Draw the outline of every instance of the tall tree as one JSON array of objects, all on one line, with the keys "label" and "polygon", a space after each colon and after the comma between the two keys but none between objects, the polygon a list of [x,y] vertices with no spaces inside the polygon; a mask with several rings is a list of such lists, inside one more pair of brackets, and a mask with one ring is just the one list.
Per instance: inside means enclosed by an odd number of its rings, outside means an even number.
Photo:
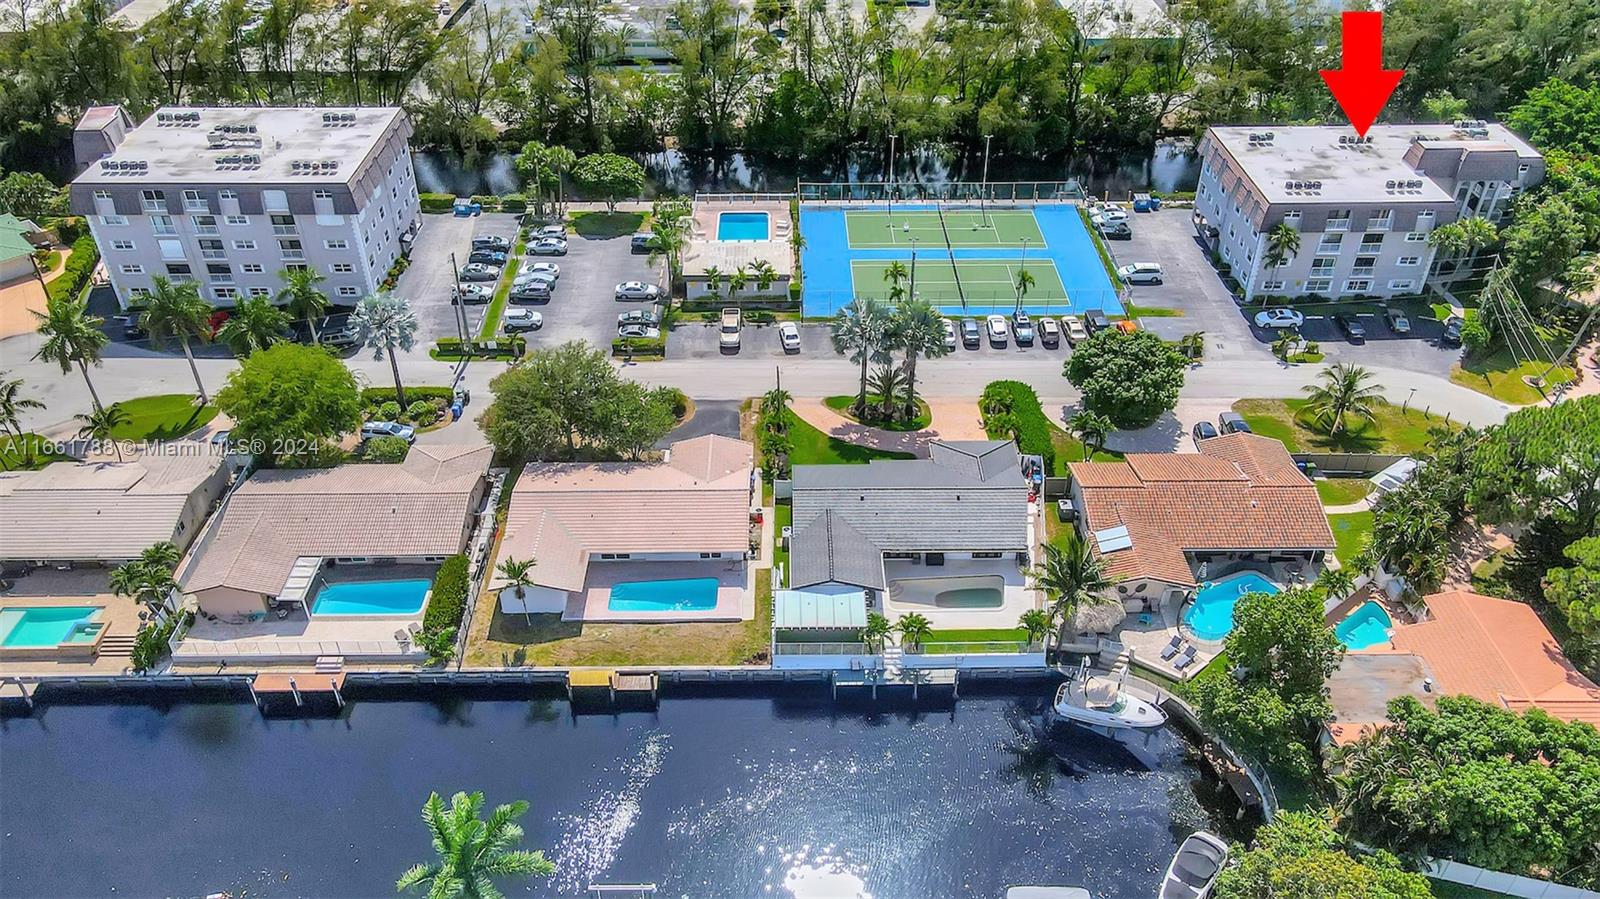
[{"label": "tall tree", "polygon": [[289,330],[291,320],[288,314],[265,297],[248,297],[241,300],[231,311],[228,317],[217,330],[216,338],[234,352],[237,356],[244,357],[283,341],[285,333]]},{"label": "tall tree", "polygon": [[1095,557],[1088,544],[1075,529],[1069,529],[1057,540],[1045,545],[1043,559],[1030,572],[1035,588],[1045,592],[1052,614],[1059,623],[1058,645],[1067,641],[1069,628],[1073,627],[1077,613],[1082,609],[1097,605],[1116,604],[1117,600],[1108,593],[1113,583],[1107,575],[1100,559]]},{"label": "tall tree", "polygon": [[952,350],[945,344],[942,319],[927,301],[913,298],[895,306],[888,330],[892,336],[892,345],[904,352],[905,398],[902,408],[906,420],[914,420],[917,414],[916,371],[919,358],[942,358]]},{"label": "tall tree", "polygon": [[1347,431],[1347,418],[1353,417],[1363,422],[1373,422],[1381,397],[1381,386],[1368,383],[1374,377],[1367,369],[1347,363],[1339,363],[1321,373],[1321,383],[1305,388],[1308,394],[1304,410],[1310,414],[1312,422],[1332,437]]},{"label": "tall tree", "polygon": [[87,371],[90,365],[98,367],[102,364],[101,354],[110,339],[103,329],[104,319],[87,312],[87,294],[76,297],[61,296],[48,298],[45,312],[34,312],[38,325],[37,331],[45,339],[33,358],[58,364],[62,373],[67,375],[75,364],[83,375],[96,412],[104,408]]},{"label": "tall tree", "polygon": [[191,339],[209,343],[212,335],[210,324],[211,306],[199,296],[197,284],[188,281],[176,284],[159,275],[153,278],[154,289],[147,298],[141,322],[153,343],[159,344],[174,338],[178,341],[191,369],[202,406],[210,401],[191,349]]},{"label": "tall tree", "polygon": [[857,298],[837,312],[831,326],[831,335],[834,350],[860,365],[860,384],[854,409],[858,417],[865,418],[867,410],[868,369],[871,362],[882,357],[889,321],[887,310],[876,300],[869,298]]},{"label": "tall tree", "polygon": [[522,841],[525,831],[515,822],[529,810],[528,802],[521,800],[497,806],[486,820],[481,819],[485,796],[480,792],[454,794],[447,809],[437,792],[431,793],[421,812],[437,856],[434,861],[418,864],[407,870],[396,883],[398,893],[427,885],[429,899],[502,899],[502,894],[495,884],[495,879],[528,879],[551,876],[556,868],[541,852],[511,849]]},{"label": "tall tree", "polygon": [[8,378],[0,371],[0,433],[8,433],[19,440],[24,432],[21,425],[21,413],[25,410],[45,409],[44,403],[23,395],[24,381],[19,378]]},{"label": "tall tree", "polygon": [[395,384],[397,400],[403,409],[407,406],[396,354],[400,351],[409,352],[413,349],[419,322],[408,301],[387,292],[380,292],[363,298],[358,304],[351,318],[351,322],[362,345],[374,351],[374,359],[380,361],[387,355],[389,359]]},{"label": "tall tree", "polygon": [[317,287],[327,279],[311,266],[280,269],[279,274],[285,285],[278,293],[276,298],[291,316],[307,321],[313,342],[321,342],[317,321],[325,315],[330,304],[329,298]]},{"label": "tall tree", "polygon": [[123,461],[121,442],[116,439],[116,432],[131,423],[131,418],[118,402],[109,406],[95,410],[88,414],[81,415],[77,417],[82,424],[77,433],[78,438],[91,440],[99,444],[112,446],[119,461]]},{"label": "tall tree", "polygon": [[259,443],[258,456],[274,462],[305,465],[321,461],[328,441],[354,430],[360,425],[362,404],[355,378],[348,368],[325,348],[281,342],[246,357],[215,396],[216,405],[235,422],[232,437],[240,443]]}]

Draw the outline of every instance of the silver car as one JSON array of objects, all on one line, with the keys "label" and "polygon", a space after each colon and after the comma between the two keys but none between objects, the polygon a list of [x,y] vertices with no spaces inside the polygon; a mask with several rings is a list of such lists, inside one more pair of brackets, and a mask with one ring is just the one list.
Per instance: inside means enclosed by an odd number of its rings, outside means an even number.
[{"label": "silver car", "polygon": [[545,238],[528,245],[527,250],[528,255],[565,255],[567,251],[567,241],[557,238]]},{"label": "silver car", "polygon": [[479,281],[496,281],[501,275],[501,267],[478,263],[469,263],[461,268],[460,275],[461,280],[466,282]]},{"label": "silver car", "polygon": [[628,281],[617,284],[615,290],[615,299],[620,300],[655,300],[661,296],[661,290],[658,286],[640,281]]}]

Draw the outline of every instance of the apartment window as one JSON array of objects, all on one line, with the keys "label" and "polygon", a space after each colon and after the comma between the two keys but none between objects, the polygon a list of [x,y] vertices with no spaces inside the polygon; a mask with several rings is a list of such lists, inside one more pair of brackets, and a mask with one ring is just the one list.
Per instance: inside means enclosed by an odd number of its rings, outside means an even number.
[{"label": "apartment window", "polygon": [[287,213],[289,209],[286,192],[282,190],[262,190],[262,197],[263,208],[269,212],[282,212]]},{"label": "apartment window", "polygon": [[135,245],[133,241],[127,240],[113,240],[111,243],[113,249],[120,251],[131,251],[135,250]]},{"label": "apartment window", "polygon": [[159,190],[143,190],[141,194],[142,200],[142,208],[148,213],[158,213],[166,211],[164,192]]},{"label": "apartment window", "polygon": [[257,249],[257,243],[253,240],[237,240],[232,243],[235,250],[248,251]]},{"label": "apartment window", "polygon": [[1345,282],[1342,292],[1347,294],[1362,293],[1371,289],[1372,283],[1370,279],[1350,279]]},{"label": "apartment window", "polygon": [[248,226],[250,217],[241,215],[227,215],[225,219],[226,224],[230,226]]},{"label": "apartment window", "polygon": [[319,189],[314,191],[314,199],[331,201],[333,197],[331,190]]},{"label": "apartment window", "polygon": [[1331,280],[1327,279],[1311,279],[1306,282],[1306,289],[1308,293],[1318,293],[1325,294],[1331,289]]},{"label": "apartment window", "polygon": [[238,201],[238,194],[235,190],[227,189],[219,191],[219,199],[226,201]]},{"label": "apartment window", "polygon": [[1300,224],[1302,216],[1302,211],[1298,209],[1291,209],[1286,212],[1284,216],[1284,223],[1296,228],[1298,228]]},{"label": "apartment window", "polygon": [[340,239],[338,240],[326,240],[324,243],[327,250],[344,250],[348,249],[348,241]]},{"label": "apartment window", "polygon": [[353,274],[354,268],[352,264],[344,263],[337,263],[330,266],[330,271],[334,274]]},{"label": "apartment window", "polygon": [[144,272],[144,266],[136,264],[125,264],[120,266],[121,273],[125,275],[142,275]]},{"label": "apartment window", "polygon": [[283,266],[284,270],[289,271],[300,271],[307,270],[308,266],[303,263],[290,263]]},{"label": "apartment window", "polygon": [[1427,241],[1427,233],[1418,231],[1407,232],[1404,239],[1407,242],[1418,243]]},{"label": "apartment window", "polygon": [[105,190],[96,190],[93,194],[95,201],[111,201],[112,197],[110,192]]},{"label": "apartment window", "polygon": [[193,223],[198,234],[205,235],[214,235],[220,233],[217,224],[216,216],[204,215],[203,216],[193,216]]},{"label": "apartment window", "polygon": [[718,559],[722,558],[722,553],[718,552],[712,553],[700,553],[699,556],[702,559]]},{"label": "apartment window", "polygon": [[351,286],[342,286],[338,288],[338,295],[342,297],[354,297],[359,295],[359,288]]},{"label": "apartment window", "polygon": [[1418,256],[1403,256],[1398,258],[1396,265],[1403,267],[1418,266],[1422,259]]},{"label": "apartment window", "polygon": [[1279,291],[1284,288],[1284,281],[1280,280],[1270,280],[1263,282],[1261,289],[1268,292]]},{"label": "apartment window", "polygon": [[1311,274],[1314,276],[1318,275],[1331,276],[1333,270],[1337,264],[1337,260],[1332,258],[1317,258],[1312,261]]},{"label": "apartment window", "polygon": [[162,259],[173,261],[183,261],[186,257],[181,241],[173,239],[158,239],[158,245]]},{"label": "apartment window", "polygon": [[625,560],[631,558],[631,553],[599,553],[599,560]]},{"label": "apartment window", "polygon": [[1347,209],[1337,209],[1330,211],[1326,224],[1325,230],[1331,232],[1336,232],[1348,230],[1350,223],[1351,210]]},{"label": "apartment window", "polygon": [[120,215],[109,215],[100,217],[102,224],[108,226],[124,226],[128,224],[127,217]]},{"label": "apartment window", "polygon": [[209,208],[206,201],[198,190],[184,190],[183,195],[184,209],[188,212],[209,212]]},{"label": "apartment window", "polygon": [[229,266],[221,264],[207,264],[207,271],[208,277],[215,282],[230,283],[233,281],[233,273]]},{"label": "apartment window", "polygon": [[154,233],[161,235],[176,235],[178,232],[174,221],[170,216],[162,215],[152,215],[150,218]]},{"label": "apartment window", "polygon": [[1393,219],[1393,209],[1379,209],[1370,218],[1368,224],[1368,230],[1380,231],[1387,230],[1391,227]]},{"label": "apartment window", "polygon": [[264,270],[262,264],[250,263],[246,263],[240,266],[243,274],[263,274]]},{"label": "apartment window", "polygon": [[237,291],[235,287],[217,286],[212,288],[213,297],[220,301],[231,301],[237,299]]},{"label": "apartment window", "polygon": [[1518,176],[1520,177],[1525,176],[1531,169],[1531,164],[1520,164],[1518,168]]},{"label": "apartment window", "polygon": [[304,259],[305,257],[302,243],[298,240],[278,240],[283,259]]},{"label": "apartment window", "polygon": [[1412,280],[1405,280],[1392,280],[1388,282],[1388,288],[1392,290],[1413,290],[1415,282]]},{"label": "apartment window", "polygon": [[204,259],[225,259],[226,255],[224,249],[223,241],[212,239],[202,239],[197,242],[201,251],[201,257]]},{"label": "apartment window", "polygon": [[271,295],[271,291],[267,288],[263,287],[252,287],[248,289],[248,294],[252,297],[268,297]]},{"label": "apartment window", "polygon": [[271,215],[271,221],[274,235],[291,236],[298,233],[294,217],[289,215]]},{"label": "apartment window", "polygon": [[1382,250],[1383,242],[1382,237],[1368,234],[1363,236],[1358,252],[1371,253],[1376,253]]},{"label": "apartment window", "polygon": [[1361,256],[1356,258],[1351,274],[1356,276],[1371,275],[1374,271],[1376,261],[1376,257],[1368,256]]},{"label": "apartment window", "polygon": [[136,300],[148,299],[151,295],[150,289],[141,287],[130,288],[130,298]]}]

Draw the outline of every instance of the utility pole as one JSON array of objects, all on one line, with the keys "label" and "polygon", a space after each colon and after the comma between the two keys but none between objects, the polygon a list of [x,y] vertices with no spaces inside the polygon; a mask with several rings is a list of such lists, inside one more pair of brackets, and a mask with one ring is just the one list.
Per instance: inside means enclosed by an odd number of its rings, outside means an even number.
[{"label": "utility pole", "polygon": [[451,252],[450,257],[454,279],[452,294],[452,302],[455,307],[458,329],[462,343],[463,355],[468,355],[468,327],[466,318],[464,298],[461,294],[461,281],[460,272],[455,253]]},{"label": "utility pole", "polygon": [[894,187],[894,171],[896,135],[892,133],[889,137],[889,152],[887,182],[887,192],[890,212],[892,213],[892,206],[895,192]]}]

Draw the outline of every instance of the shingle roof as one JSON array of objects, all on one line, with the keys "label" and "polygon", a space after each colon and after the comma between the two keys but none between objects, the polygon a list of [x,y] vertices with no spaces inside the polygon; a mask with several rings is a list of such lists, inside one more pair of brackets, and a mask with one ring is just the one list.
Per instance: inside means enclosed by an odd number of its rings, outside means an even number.
[{"label": "shingle roof", "polygon": [[749,500],[754,448],[748,443],[712,434],[672,444],[666,461],[642,463],[539,463],[527,465],[512,492],[499,558],[536,559],[532,577],[536,584],[573,592],[582,587],[591,553],[696,552],[745,552],[749,544]]},{"label": "shingle roof", "polygon": [[1233,434],[1201,441],[1199,454],[1130,454],[1122,462],[1079,462],[1068,466],[1085,502],[1081,513],[1090,532],[1125,525],[1134,544],[1129,548],[1102,554],[1109,574],[1116,578],[1148,577],[1179,585],[1195,584],[1185,551],[1333,549],[1335,542],[1315,486],[1299,472],[1281,442],[1250,434]]},{"label": "shingle roof", "polygon": [[192,494],[215,476],[225,460],[199,444],[200,453],[131,455],[126,461],[56,462],[34,472],[0,472],[0,558],[24,560],[120,561],[132,558],[154,543],[175,540],[177,525]]},{"label": "shingle roof", "polygon": [[789,580],[791,586],[799,588],[830,582],[850,584],[867,588],[884,589],[883,550],[833,510],[826,510],[792,533]]},{"label": "shingle roof", "polygon": [[208,540],[198,548],[181,580],[186,593],[224,586],[273,596],[280,592],[296,558],[303,556],[405,557],[454,554],[461,549],[471,499],[488,467],[493,450],[488,445],[415,445],[399,465],[353,464],[318,470],[260,470],[233,492]]}]

